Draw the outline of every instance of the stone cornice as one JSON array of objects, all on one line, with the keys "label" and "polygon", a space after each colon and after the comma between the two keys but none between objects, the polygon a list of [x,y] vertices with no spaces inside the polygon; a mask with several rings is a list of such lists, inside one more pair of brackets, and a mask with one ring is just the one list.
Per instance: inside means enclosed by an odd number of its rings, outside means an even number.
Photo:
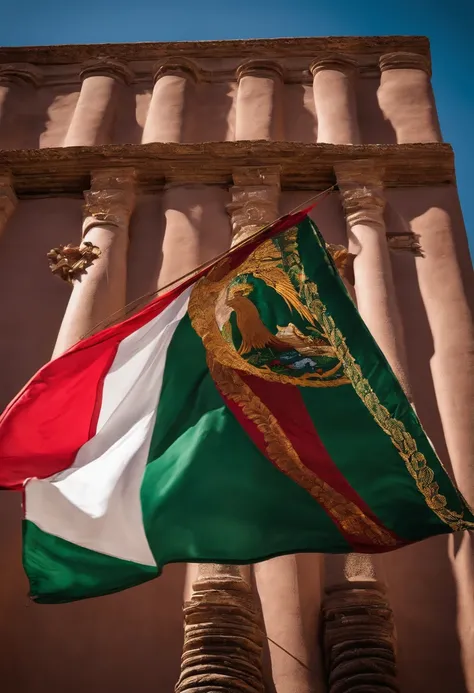
[{"label": "stone cornice", "polygon": [[9,62],[25,62],[39,64],[57,64],[82,63],[93,58],[112,56],[116,59],[124,62],[150,60],[157,61],[170,55],[202,58],[248,56],[252,58],[304,55],[314,58],[321,53],[380,56],[384,54],[401,51],[418,53],[430,59],[429,40],[424,36],[392,36],[358,37],[346,36],[344,37],[314,37],[213,41],[154,43],[149,42],[135,43],[70,45],[0,48],[0,63]]},{"label": "stone cornice", "polygon": [[438,143],[391,145],[342,145],[291,143],[259,141],[228,142],[192,144],[156,143],[141,145],[114,145],[0,151],[0,174],[11,174],[15,190],[20,197],[68,195],[81,195],[89,186],[91,170],[131,167],[136,170],[138,187],[147,191],[159,189],[165,182],[206,184],[228,186],[233,184],[233,172],[240,167],[280,167],[282,189],[301,190],[323,190],[336,183],[334,167],[344,162],[370,159],[375,167],[384,170],[382,183],[386,187],[397,187],[453,184],[455,180],[453,150],[448,144]]}]

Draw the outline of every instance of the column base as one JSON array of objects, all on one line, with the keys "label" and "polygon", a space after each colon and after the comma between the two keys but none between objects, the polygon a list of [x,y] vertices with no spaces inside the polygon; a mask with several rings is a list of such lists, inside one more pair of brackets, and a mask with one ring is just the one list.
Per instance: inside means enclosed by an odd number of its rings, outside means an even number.
[{"label": "column base", "polygon": [[399,688],[396,677],[395,637],[393,614],[381,583],[358,582],[333,587],[326,595],[322,607],[324,652],[328,683],[328,693],[399,693]]},{"label": "column base", "polygon": [[261,617],[249,585],[240,575],[237,567],[219,566],[220,570],[227,569],[225,573],[217,573],[211,570],[209,575],[203,575],[194,583],[192,598],[184,605],[184,642],[180,677],[175,689],[176,693],[191,693],[195,691],[210,693],[264,693],[264,688],[262,668],[263,636]]}]

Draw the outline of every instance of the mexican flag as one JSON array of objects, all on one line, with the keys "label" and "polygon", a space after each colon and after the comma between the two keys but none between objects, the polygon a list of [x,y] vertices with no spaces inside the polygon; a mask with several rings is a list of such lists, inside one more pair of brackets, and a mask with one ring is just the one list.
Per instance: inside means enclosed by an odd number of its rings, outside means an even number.
[{"label": "mexican flag", "polygon": [[474,516],[445,472],[404,393],[349,297],[337,268],[341,251],[327,247],[312,220],[303,214],[285,218],[207,269],[156,300],[128,319],[85,339],[41,369],[3,413],[0,423],[0,487],[24,492],[24,564],[34,600],[45,603],[65,602],[119,591],[156,577],[168,562],[252,563],[283,554],[301,552],[341,553],[390,551],[433,535],[474,527]]}]

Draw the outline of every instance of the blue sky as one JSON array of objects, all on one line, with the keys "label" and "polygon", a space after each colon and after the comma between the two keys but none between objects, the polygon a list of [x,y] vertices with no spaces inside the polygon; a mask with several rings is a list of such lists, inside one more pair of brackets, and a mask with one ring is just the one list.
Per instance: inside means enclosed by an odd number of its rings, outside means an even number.
[{"label": "blue sky", "polygon": [[453,145],[456,157],[458,185],[472,252],[474,248],[474,193],[469,190],[474,142],[474,51],[472,45],[474,22],[474,5],[471,0],[456,0],[452,3],[435,0],[401,0],[390,3],[383,0],[340,0],[326,4],[318,0],[245,0],[167,0],[73,0],[71,4],[64,0],[6,0],[2,5],[0,28],[0,45],[39,45],[43,44],[199,40],[295,36],[416,34],[428,36],[431,42],[433,65],[433,82],[444,139]]}]

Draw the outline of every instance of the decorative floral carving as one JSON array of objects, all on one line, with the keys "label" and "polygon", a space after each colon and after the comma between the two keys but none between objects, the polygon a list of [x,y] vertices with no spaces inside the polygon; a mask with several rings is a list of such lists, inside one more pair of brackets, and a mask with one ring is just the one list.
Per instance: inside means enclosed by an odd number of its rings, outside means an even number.
[{"label": "decorative floral carving", "polygon": [[227,210],[231,217],[234,244],[253,234],[260,228],[276,220],[279,215],[279,195],[280,191],[279,172],[278,167],[254,167],[244,168],[234,169],[233,176],[235,186],[231,188],[232,202],[227,205]]},{"label": "decorative floral carving", "polygon": [[51,272],[66,281],[72,285],[74,279],[82,274],[86,273],[88,267],[100,256],[101,252],[98,247],[89,242],[84,242],[82,246],[75,246],[71,244],[60,246],[51,250],[47,255]]},{"label": "decorative floral carving", "polygon": [[408,251],[413,253],[414,255],[422,257],[423,255],[422,247],[419,241],[419,234],[416,234],[408,230],[407,232],[387,234],[387,241],[390,249],[397,251]]}]

